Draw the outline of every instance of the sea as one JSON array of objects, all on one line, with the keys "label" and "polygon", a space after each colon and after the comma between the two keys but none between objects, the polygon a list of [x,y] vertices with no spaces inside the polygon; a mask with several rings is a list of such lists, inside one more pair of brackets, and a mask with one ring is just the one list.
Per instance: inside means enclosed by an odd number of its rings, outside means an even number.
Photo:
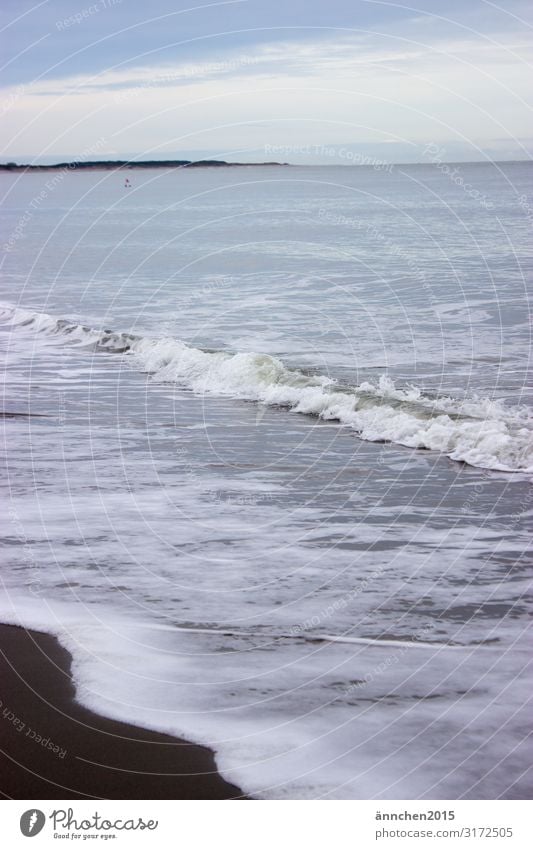
[{"label": "sea", "polygon": [[4,470],[0,620],[53,633],[72,655],[76,699],[93,711],[210,746],[221,774],[251,796],[266,799],[505,799],[532,798],[530,597],[533,458],[530,369],[533,194],[533,164],[520,162],[349,167],[266,166],[2,173],[0,339],[5,366],[2,406]]}]

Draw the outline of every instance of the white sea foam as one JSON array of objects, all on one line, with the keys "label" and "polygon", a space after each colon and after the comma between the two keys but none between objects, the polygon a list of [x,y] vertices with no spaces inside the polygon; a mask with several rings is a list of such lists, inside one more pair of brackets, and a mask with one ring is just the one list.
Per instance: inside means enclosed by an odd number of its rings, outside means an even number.
[{"label": "white sea foam", "polygon": [[[228,633],[163,629],[147,621],[131,621],[102,608],[83,610],[39,599],[6,599],[0,595],[1,620],[53,632],[72,654],[78,701],[99,713],[214,746],[222,774],[259,798],[456,798],[493,798],[503,789],[510,758],[517,774],[526,773],[530,754],[516,717],[525,723],[528,687],[520,672],[527,659],[527,648],[517,646],[513,652],[491,647],[450,649],[440,644],[429,647],[406,644],[353,645],[329,641],[310,646],[296,639],[276,644],[276,652],[258,636],[242,635],[232,641]],[[487,696],[488,681],[495,690]],[[515,713],[514,726],[507,721]]]},{"label": "white sea foam", "polygon": [[116,353],[125,353],[158,382],[176,383],[197,393],[251,400],[269,406],[281,406],[294,412],[336,421],[355,430],[361,439],[376,442],[390,442],[418,449],[427,449],[444,453],[451,459],[486,469],[509,472],[533,472],[533,429],[530,411],[523,407],[508,407],[498,400],[480,397],[460,400],[449,397],[429,397],[416,387],[398,388],[384,375],[376,383],[364,382],[357,386],[341,385],[328,376],[304,374],[301,370],[288,368],[280,359],[267,354],[216,352],[201,350],[174,338],[149,338],[137,335],[91,328],[78,323],[20,309],[3,307],[1,317],[17,326],[27,326],[40,333],[60,336],[80,345]]}]

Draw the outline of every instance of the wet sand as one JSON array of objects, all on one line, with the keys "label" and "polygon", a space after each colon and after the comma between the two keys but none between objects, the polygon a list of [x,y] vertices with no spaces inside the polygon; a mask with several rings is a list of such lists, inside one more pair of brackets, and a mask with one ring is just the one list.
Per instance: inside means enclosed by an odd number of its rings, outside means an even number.
[{"label": "wet sand", "polygon": [[90,798],[113,799],[226,799],[244,798],[239,788],[224,781],[217,771],[213,754],[210,750],[173,737],[101,717],[74,702],[75,692],[70,674],[71,656],[52,636],[11,626],[0,625],[0,790],[3,798],[26,799],[69,799]]}]

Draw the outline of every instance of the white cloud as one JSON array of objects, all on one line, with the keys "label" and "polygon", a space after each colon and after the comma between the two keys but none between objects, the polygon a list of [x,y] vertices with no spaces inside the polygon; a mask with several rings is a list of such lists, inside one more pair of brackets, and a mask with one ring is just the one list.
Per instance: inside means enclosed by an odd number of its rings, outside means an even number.
[{"label": "white cloud", "polygon": [[257,148],[264,144],[315,144],[364,139],[402,139],[408,141],[528,136],[531,123],[531,98],[523,62],[530,53],[524,34],[507,34],[505,46],[476,38],[442,39],[429,45],[399,37],[344,33],[322,41],[287,41],[254,47],[253,54],[245,50],[221,53],[208,62],[111,68],[99,74],[30,83],[14,96],[13,90],[4,90],[3,157],[15,157],[82,151],[92,139],[106,137],[110,149],[120,152],[176,152],[182,147]]}]

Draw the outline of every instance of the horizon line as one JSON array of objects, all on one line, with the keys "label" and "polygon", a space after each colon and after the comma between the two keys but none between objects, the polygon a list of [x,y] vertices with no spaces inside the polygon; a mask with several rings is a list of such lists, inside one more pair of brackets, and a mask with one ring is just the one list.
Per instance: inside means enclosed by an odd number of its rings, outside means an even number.
[{"label": "horizon line", "polygon": [[419,166],[460,165],[479,165],[486,164],[497,165],[533,163],[533,158],[517,159],[444,160],[433,161],[421,160],[407,162],[394,162],[376,158],[375,161],[343,163],[304,163],[269,161],[245,162],[206,158],[196,159],[158,159],[138,160],[133,159],[86,160],[80,159],[64,160],[52,163],[28,163],[11,160],[0,163],[0,170],[7,171],[24,169],[31,170],[62,168],[71,168],[71,170],[80,170],[101,167],[109,169],[156,168],[172,167],[177,168],[198,167],[308,167],[371,168],[375,170],[385,170],[391,167]]}]

